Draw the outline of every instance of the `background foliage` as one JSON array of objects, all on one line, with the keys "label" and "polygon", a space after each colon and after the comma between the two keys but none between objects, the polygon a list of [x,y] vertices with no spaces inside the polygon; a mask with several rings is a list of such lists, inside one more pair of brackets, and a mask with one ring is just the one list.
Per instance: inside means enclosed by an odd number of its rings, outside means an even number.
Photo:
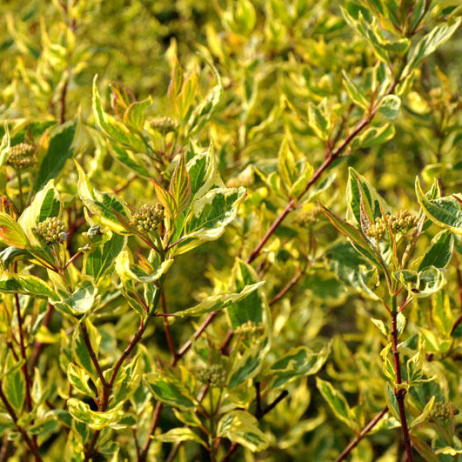
[{"label": "background foliage", "polygon": [[1,460],[137,460],[394,461],[398,460],[457,461],[462,453],[461,429],[462,277],[460,272],[462,103],[460,98],[462,37],[459,26],[462,9],[458,0],[277,0],[195,1],[9,0],[0,3],[0,190],[0,331],[0,406]]}]

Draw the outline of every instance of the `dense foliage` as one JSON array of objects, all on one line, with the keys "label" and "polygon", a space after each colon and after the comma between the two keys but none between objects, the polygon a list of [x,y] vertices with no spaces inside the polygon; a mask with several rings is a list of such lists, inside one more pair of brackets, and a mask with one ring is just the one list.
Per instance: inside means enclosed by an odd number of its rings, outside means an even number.
[{"label": "dense foliage", "polygon": [[454,462],[462,458],[462,376],[462,241],[462,100],[460,96],[462,40],[460,0],[171,0],[167,1],[77,0],[8,0],[0,3],[0,368],[0,461],[231,461],[403,461]]}]

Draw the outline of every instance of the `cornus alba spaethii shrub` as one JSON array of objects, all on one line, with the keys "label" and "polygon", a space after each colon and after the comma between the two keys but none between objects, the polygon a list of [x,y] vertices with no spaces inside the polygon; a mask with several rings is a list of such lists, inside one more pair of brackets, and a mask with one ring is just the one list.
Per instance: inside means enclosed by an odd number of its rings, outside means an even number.
[{"label": "cornus alba spaethii shrub", "polygon": [[0,461],[257,461],[454,462],[462,459],[462,384],[460,375],[462,352],[462,179],[461,8],[459,0],[239,0],[193,1],[14,0],[0,3]]}]

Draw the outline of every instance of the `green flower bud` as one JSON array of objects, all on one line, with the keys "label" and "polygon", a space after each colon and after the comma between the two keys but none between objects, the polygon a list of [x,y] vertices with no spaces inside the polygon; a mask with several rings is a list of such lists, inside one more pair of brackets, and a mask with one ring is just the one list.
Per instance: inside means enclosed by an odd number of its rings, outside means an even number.
[{"label": "green flower bud", "polygon": [[439,420],[443,422],[447,422],[450,419],[451,415],[451,405],[450,403],[442,402],[436,402],[433,406],[431,413],[431,417],[436,420]]},{"label": "green flower bud", "polygon": [[23,169],[31,166],[35,164],[34,152],[34,148],[32,145],[25,143],[21,143],[14,146],[10,147],[7,159],[7,164],[17,169]]},{"label": "green flower bud", "polygon": [[385,220],[381,217],[377,217],[375,220],[375,223],[371,224],[367,230],[366,231],[366,235],[369,237],[381,240],[385,235],[387,228]]},{"label": "green flower bud", "polygon": [[160,204],[150,205],[145,204],[134,213],[131,221],[131,225],[136,227],[140,232],[151,232],[155,231],[163,220],[164,216],[163,208]]},{"label": "green flower bud", "polygon": [[169,117],[158,117],[160,118],[155,118],[150,121],[150,123],[151,127],[157,130],[162,133],[167,133],[172,131],[176,131],[179,125],[177,121]]},{"label": "green flower bud", "polygon": [[67,236],[64,223],[56,217],[50,217],[38,224],[37,228],[34,229],[34,233],[40,238],[45,241],[47,245],[52,245],[58,243],[62,243],[66,240]]},{"label": "green flower bud", "polygon": [[198,381],[206,385],[218,388],[223,388],[226,384],[227,374],[225,368],[220,364],[212,364],[214,365],[199,368],[196,373],[196,377]]}]

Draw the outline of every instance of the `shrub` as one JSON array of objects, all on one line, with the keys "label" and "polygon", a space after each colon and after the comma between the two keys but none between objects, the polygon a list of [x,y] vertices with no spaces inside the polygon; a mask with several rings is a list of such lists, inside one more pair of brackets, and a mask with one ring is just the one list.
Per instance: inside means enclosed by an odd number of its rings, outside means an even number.
[{"label": "shrub", "polygon": [[300,0],[173,1],[169,2],[76,0],[48,2],[3,2],[0,35],[1,64],[0,229],[1,301],[0,460],[139,460],[252,460],[457,461],[461,453],[460,376],[462,317],[460,151],[462,125],[460,96],[461,7],[458,1],[361,0],[336,2]]}]

